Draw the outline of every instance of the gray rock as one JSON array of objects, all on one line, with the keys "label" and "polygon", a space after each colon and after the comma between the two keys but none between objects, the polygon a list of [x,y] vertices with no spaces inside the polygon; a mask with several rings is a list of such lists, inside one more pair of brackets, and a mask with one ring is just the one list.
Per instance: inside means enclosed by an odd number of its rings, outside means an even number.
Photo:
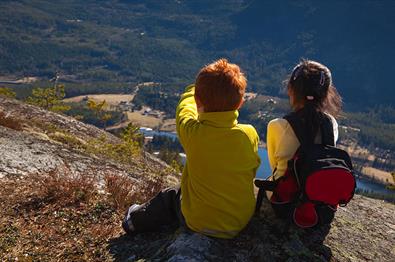
[{"label": "gray rock", "polygon": [[214,240],[210,238],[200,234],[196,233],[180,233],[176,238],[166,249],[170,257],[168,261],[176,262],[181,261],[207,261],[206,257],[209,256],[210,248]]}]

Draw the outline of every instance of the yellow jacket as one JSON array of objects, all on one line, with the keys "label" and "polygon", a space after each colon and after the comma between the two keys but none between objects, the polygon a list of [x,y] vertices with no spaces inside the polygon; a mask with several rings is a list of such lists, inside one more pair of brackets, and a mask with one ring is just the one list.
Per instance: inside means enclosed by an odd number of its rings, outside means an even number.
[{"label": "yellow jacket", "polygon": [[237,123],[238,111],[198,113],[194,97],[194,85],[190,85],[186,89],[180,100],[176,113],[176,120],[178,136],[187,156],[187,161],[183,173],[181,183],[181,209],[187,225],[192,230],[211,236],[222,238],[231,238],[237,235],[247,224],[254,212],[255,202],[253,186],[253,179],[260,162],[258,151],[259,138],[254,127]]}]

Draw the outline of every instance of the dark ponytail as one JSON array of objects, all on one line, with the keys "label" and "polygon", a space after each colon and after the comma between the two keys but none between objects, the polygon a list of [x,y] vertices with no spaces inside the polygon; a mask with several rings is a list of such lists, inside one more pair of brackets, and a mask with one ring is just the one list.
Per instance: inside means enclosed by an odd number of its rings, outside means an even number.
[{"label": "dark ponytail", "polygon": [[288,88],[293,92],[294,104],[299,105],[297,113],[303,121],[307,136],[314,138],[318,131],[320,125],[325,113],[327,113],[336,116],[341,112],[342,100],[332,82],[332,78],[330,70],[325,66],[317,62],[309,60],[302,60],[294,69],[288,81]]}]

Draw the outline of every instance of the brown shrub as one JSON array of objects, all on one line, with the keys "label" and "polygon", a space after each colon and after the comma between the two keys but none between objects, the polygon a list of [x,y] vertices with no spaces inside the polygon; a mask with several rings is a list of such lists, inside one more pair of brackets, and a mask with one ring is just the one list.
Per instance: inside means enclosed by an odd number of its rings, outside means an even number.
[{"label": "brown shrub", "polygon": [[119,213],[121,214],[133,203],[142,203],[147,201],[155,195],[161,190],[163,186],[163,182],[157,178],[147,179],[143,182],[133,183],[130,177],[118,175],[108,175],[105,177],[106,189],[109,194],[110,201],[114,204]]},{"label": "brown shrub", "polygon": [[19,131],[23,130],[22,129],[22,124],[20,120],[18,119],[12,118],[8,116],[3,112],[0,112],[0,125],[5,127],[9,128]]},{"label": "brown shrub", "polygon": [[118,211],[123,212],[133,200],[132,194],[134,187],[131,178],[124,176],[112,174],[105,176],[105,181],[106,189],[109,194],[110,201],[114,204]]},{"label": "brown shrub", "polygon": [[[3,206],[0,210],[0,261],[82,261],[113,261],[108,245],[108,239],[116,237],[122,232],[120,225],[121,217],[117,215],[114,208],[107,200],[107,195],[97,193],[90,181],[86,182],[82,181],[83,177],[64,178],[65,173],[58,169],[59,173],[53,172],[47,175],[37,174],[19,178],[15,177],[0,179],[0,202]],[[77,205],[70,205],[65,203],[74,203],[80,201]],[[72,175],[66,171],[66,175]],[[71,185],[65,185],[71,181]]]},{"label": "brown shrub", "polygon": [[139,180],[135,182],[131,177],[114,174],[110,174],[105,177],[105,187],[107,194],[100,194],[96,186],[100,181],[92,170],[80,176],[72,173],[69,167],[66,165],[46,174],[34,174],[23,177],[13,177],[0,179],[0,202],[2,206],[0,210],[0,261],[13,261],[17,259],[25,261],[113,261],[114,257],[109,248],[109,239],[117,238],[123,233],[120,223],[127,206],[134,201],[139,203],[146,201],[158,192],[162,187],[162,180],[156,177],[150,177],[148,173],[143,177],[144,181]]},{"label": "brown shrub", "polygon": [[139,191],[135,193],[135,199],[140,200],[138,201],[143,202],[147,201],[156,195],[163,189],[164,185],[163,180],[162,182],[161,178],[154,177],[150,178],[149,178],[143,182]]},{"label": "brown shrub", "polygon": [[36,201],[50,203],[56,203],[62,206],[84,202],[88,202],[93,195],[97,193],[97,178],[93,173],[79,174],[73,174],[67,165],[44,174],[31,175],[26,178],[31,187],[31,191],[36,197]]}]

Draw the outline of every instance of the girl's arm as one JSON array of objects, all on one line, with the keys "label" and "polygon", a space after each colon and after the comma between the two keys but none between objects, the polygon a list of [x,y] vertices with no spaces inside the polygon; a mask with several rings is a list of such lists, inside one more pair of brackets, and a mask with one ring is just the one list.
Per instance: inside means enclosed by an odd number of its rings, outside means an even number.
[{"label": "girl's arm", "polygon": [[278,135],[279,133],[276,127],[275,120],[273,120],[268,123],[267,132],[267,150],[268,154],[269,162],[272,172],[277,166],[277,162],[276,155],[278,143]]}]

